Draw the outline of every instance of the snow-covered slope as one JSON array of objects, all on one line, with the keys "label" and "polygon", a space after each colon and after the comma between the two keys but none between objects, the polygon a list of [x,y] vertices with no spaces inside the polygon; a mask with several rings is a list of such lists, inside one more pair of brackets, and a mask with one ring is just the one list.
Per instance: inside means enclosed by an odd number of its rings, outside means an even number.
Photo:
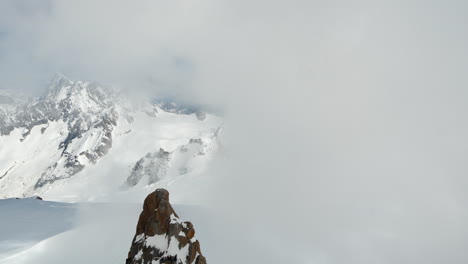
[{"label": "snow-covered slope", "polygon": [[[148,188],[148,184],[166,185],[185,177],[189,178],[200,173],[218,147],[218,134],[223,120],[213,115],[196,112],[190,114],[170,113],[147,101],[132,101],[112,88],[88,81],[73,81],[62,75],[57,75],[43,95],[29,100],[17,99],[10,95],[2,97],[0,112],[0,198],[25,197],[38,194],[44,197],[61,201],[94,200],[107,197],[111,194],[138,188]],[[169,153],[167,162],[156,162],[154,158],[148,163],[143,171],[137,171],[143,160],[157,155],[159,148]],[[165,163],[161,168],[155,169],[155,163]]]},{"label": "snow-covered slope", "polygon": [[8,199],[0,200],[0,260],[5,257],[19,252],[41,241],[57,234],[68,230],[73,227],[73,219],[75,215],[76,206],[72,204],[38,200],[34,198],[20,199],[13,199]]}]

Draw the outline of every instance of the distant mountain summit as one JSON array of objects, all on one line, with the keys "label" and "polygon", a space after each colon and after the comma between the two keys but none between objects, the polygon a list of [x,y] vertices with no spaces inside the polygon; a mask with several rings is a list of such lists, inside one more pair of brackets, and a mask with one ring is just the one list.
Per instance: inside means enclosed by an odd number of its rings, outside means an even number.
[{"label": "distant mountain summit", "polygon": [[[214,133],[220,128],[221,120],[215,116],[197,113],[170,113],[148,100],[136,102],[130,100],[123,94],[110,87],[89,81],[74,81],[61,74],[57,74],[52,80],[43,95],[25,100],[6,92],[0,92],[0,163],[0,197],[25,196],[41,193],[47,193],[60,180],[68,179],[83,172],[86,167],[100,168],[99,161],[114,149],[117,140],[118,150],[112,156],[121,154],[121,159],[101,166],[129,166],[123,171],[115,172],[119,187],[126,182],[131,186],[136,185],[138,177],[131,177],[136,174],[134,167],[144,157],[162,147],[172,151],[187,143],[193,138],[203,137],[207,142],[206,146],[211,145]],[[176,164],[166,162],[167,167],[178,166],[182,168],[172,169],[170,175],[148,175],[151,179],[148,184],[154,183],[159,179],[180,175],[172,171],[184,171],[190,169],[185,165],[193,157],[189,157],[186,161]],[[98,174],[96,169],[86,174]],[[210,120],[203,121],[208,115]],[[149,170],[150,174],[156,170]]]},{"label": "distant mountain summit", "polygon": [[0,130],[3,136],[8,136],[16,129],[21,130],[21,143],[30,135],[33,128],[40,127],[41,135],[48,129],[50,124],[59,122],[66,126],[60,134],[65,136],[57,147],[61,157],[45,169],[34,185],[35,189],[43,186],[56,180],[70,177],[81,171],[86,164],[95,163],[101,157],[105,155],[112,146],[112,131],[119,117],[119,110],[115,103],[116,95],[112,89],[103,87],[96,83],[91,82],[73,81],[62,75],[56,75],[43,96],[33,99],[29,102],[16,105],[16,109],[10,112],[8,119],[0,121],[2,125]]}]

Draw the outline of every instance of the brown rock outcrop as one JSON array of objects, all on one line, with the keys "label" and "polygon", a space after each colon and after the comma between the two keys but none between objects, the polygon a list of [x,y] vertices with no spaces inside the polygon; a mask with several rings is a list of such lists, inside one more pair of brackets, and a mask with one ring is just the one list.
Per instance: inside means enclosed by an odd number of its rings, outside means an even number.
[{"label": "brown rock outcrop", "polygon": [[195,231],[192,223],[180,221],[178,216],[169,202],[169,192],[164,189],[157,189],[156,191],[148,195],[144,202],[143,209],[139,218],[136,230],[128,256],[125,264],[206,264],[206,260],[201,251],[199,241],[195,239]]}]

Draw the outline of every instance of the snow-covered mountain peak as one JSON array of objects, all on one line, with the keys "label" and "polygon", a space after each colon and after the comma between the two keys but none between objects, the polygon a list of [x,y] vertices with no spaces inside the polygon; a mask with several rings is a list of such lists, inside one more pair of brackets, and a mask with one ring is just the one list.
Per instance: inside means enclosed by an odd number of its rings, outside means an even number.
[{"label": "snow-covered mountain peak", "polygon": [[56,74],[50,83],[49,87],[39,99],[39,101],[45,101],[60,104],[64,106],[78,108],[85,111],[90,110],[95,110],[104,107],[110,106],[117,95],[113,88],[104,86],[96,82],[86,81],[73,81],[61,74]]},{"label": "snow-covered mountain peak", "polygon": [[[86,169],[103,167],[101,160],[111,152],[113,157],[118,159],[119,163],[107,164],[105,168],[126,165],[117,172],[118,176],[115,180],[115,189],[119,188],[133,172],[132,168],[149,153],[155,153],[160,147],[171,152],[160,173],[156,175],[143,175],[149,179],[141,182],[140,187],[163,180],[168,183],[175,177],[200,173],[194,167],[203,168],[202,164],[209,160],[210,155],[201,156],[195,154],[206,149],[217,149],[211,142],[216,142],[211,138],[222,122],[218,117],[200,112],[194,113],[172,113],[164,110],[149,100],[136,102],[111,88],[92,81],[74,81],[58,73],[52,80],[48,88],[42,96],[23,102],[14,103],[6,112],[0,108],[0,180],[0,197],[25,196],[36,194],[44,195],[57,186],[80,175],[97,174]],[[203,138],[203,144],[194,144],[189,140]],[[151,159],[146,159],[152,164],[161,159],[158,155]],[[174,152],[178,148],[194,150],[186,153],[182,151]],[[152,173],[157,170],[146,170]]]},{"label": "snow-covered mountain peak", "polygon": [[49,86],[44,94],[41,98],[44,100],[50,100],[59,101],[66,97],[67,94],[69,89],[73,84],[73,82],[69,78],[64,75],[60,73],[56,73],[52,79],[49,84]]}]

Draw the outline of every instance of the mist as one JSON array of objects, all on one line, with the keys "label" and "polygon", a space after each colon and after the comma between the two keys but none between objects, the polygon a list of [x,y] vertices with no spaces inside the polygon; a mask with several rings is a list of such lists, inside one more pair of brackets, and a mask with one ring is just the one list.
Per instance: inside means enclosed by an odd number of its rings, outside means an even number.
[{"label": "mist", "polygon": [[214,214],[227,245],[215,254],[224,263],[254,262],[339,263],[464,263],[468,261],[465,251],[468,246],[468,205],[467,186],[468,158],[467,89],[468,49],[466,4],[462,2],[336,1],[160,1],[120,1],[46,1],[40,4],[29,1],[1,2],[0,7],[0,76],[5,87],[37,92],[54,72],[61,71],[77,79],[94,79],[149,96],[168,94],[200,104],[221,106],[225,109],[224,152],[210,171],[215,183],[206,194],[206,205]]}]

